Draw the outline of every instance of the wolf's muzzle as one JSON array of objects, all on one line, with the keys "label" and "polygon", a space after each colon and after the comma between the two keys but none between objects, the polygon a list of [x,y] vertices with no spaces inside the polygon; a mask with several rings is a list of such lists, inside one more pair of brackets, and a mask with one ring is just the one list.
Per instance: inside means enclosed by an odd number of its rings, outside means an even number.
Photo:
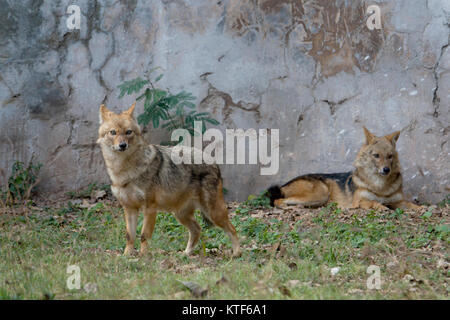
[{"label": "wolf's muzzle", "polygon": [[126,142],[121,142],[119,145],[119,150],[121,151],[125,151],[127,147],[128,146]]}]

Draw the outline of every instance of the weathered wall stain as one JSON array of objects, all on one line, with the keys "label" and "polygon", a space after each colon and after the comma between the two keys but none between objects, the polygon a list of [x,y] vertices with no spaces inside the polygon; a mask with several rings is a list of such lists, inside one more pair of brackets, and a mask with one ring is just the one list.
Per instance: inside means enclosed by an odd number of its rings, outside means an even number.
[{"label": "weathered wall stain", "polygon": [[[318,0],[314,1],[292,0],[263,0],[259,1],[247,0],[236,0],[229,3],[230,19],[228,25],[230,32],[240,37],[246,36],[251,39],[259,37],[263,40],[272,37],[278,38],[281,44],[287,46],[304,46],[308,54],[313,57],[321,66],[321,76],[328,77],[343,71],[353,74],[353,66],[366,73],[371,71],[379,51],[382,47],[385,35],[382,30],[369,31],[366,25],[366,4],[362,1],[340,1]],[[285,12],[282,19],[278,19],[279,12]]]},{"label": "weathered wall stain", "polygon": [[228,93],[221,91],[216,88],[207,80],[207,76],[213,73],[208,72],[201,75],[202,80],[208,82],[208,89],[206,97],[202,99],[199,105],[200,108],[211,109],[213,115],[220,113],[222,117],[224,124],[234,127],[234,124],[230,117],[233,112],[233,108],[237,108],[244,111],[253,113],[254,117],[258,123],[261,121],[261,115],[259,110],[261,103],[249,103],[242,101],[234,102],[232,97]]}]

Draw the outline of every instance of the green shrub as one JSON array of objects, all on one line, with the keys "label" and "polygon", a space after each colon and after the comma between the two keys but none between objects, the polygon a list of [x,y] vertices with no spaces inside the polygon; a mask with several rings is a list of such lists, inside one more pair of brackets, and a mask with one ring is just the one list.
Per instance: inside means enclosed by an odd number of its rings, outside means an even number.
[{"label": "green shrub", "polygon": [[38,178],[40,170],[42,167],[41,163],[34,164],[32,160],[27,166],[22,162],[16,160],[12,167],[12,171],[11,175],[8,180],[7,186],[7,190],[1,192],[1,197],[2,201],[7,205],[12,205],[20,201],[29,200],[32,194],[35,190],[36,185],[40,182]]},{"label": "green shrub", "polygon": [[[202,121],[202,134],[206,129],[206,123],[218,125],[218,121],[210,117],[209,112],[198,112],[194,110],[196,106],[193,102],[195,98],[192,94],[184,91],[174,94],[167,90],[161,89],[154,86],[163,76],[162,73],[155,78],[154,83],[149,79],[145,80],[139,77],[135,79],[124,82],[117,87],[120,89],[119,99],[126,95],[138,94],[143,91],[136,99],[137,102],[143,101],[144,105],[144,112],[137,117],[138,123],[145,127],[151,122],[154,128],[158,128],[160,126],[170,132],[176,129],[186,129],[193,137],[194,133],[194,121]],[[164,142],[161,144],[174,144],[174,142]],[[150,71],[155,71],[158,67]]]}]

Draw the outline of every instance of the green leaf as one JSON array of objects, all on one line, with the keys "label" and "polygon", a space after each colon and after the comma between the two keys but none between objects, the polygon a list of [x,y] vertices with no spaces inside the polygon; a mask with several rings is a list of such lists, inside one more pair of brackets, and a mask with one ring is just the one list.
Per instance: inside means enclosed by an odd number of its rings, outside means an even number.
[{"label": "green leaf", "polygon": [[126,94],[131,95],[131,94],[139,92],[143,87],[149,83],[149,81],[148,80],[144,80],[139,77],[138,78],[128,81],[123,82],[122,84],[118,85],[118,87],[120,90],[119,98],[121,98]]},{"label": "green leaf", "polygon": [[156,67],[152,68],[149,72],[149,74],[150,74],[159,69],[161,69],[161,67]]},{"label": "green leaf", "polygon": [[180,105],[184,107],[187,107],[192,109],[196,107],[197,106],[193,103],[188,101],[183,101]]},{"label": "green leaf", "polygon": [[196,113],[196,117],[201,117],[209,115],[209,113],[207,112],[199,112],[201,113]]},{"label": "green leaf", "polygon": [[158,128],[159,126],[159,119],[160,118],[156,117],[152,119],[153,125],[154,128]]},{"label": "green leaf", "polygon": [[437,225],[435,228],[435,229],[437,232],[448,233],[446,234],[450,233],[450,225],[448,224],[440,224],[442,225]]},{"label": "green leaf", "polygon": [[204,120],[214,125],[219,125],[220,123],[216,120],[212,118],[208,118]]},{"label": "green leaf", "polygon": [[427,219],[431,217],[432,216],[432,212],[428,211],[424,213],[421,217],[423,219]]},{"label": "green leaf", "polygon": [[[154,128],[161,127],[169,131],[181,128],[188,130],[191,135],[197,134],[194,129],[194,121],[202,121],[202,132],[206,132],[206,123],[214,125],[219,125],[218,121],[212,118],[208,112],[197,112],[195,101],[196,97],[190,93],[183,90],[173,95],[169,90],[158,89],[151,85],[151,87],[147,87],[143,93],[139,95],[136,99],[138,101],[144,100],[144,110],[142,114],[138,115],[138,123],[145,126],[151,122]],[[120,93],[119,98],[123,97],[125,94],[130,95],[140,92],[146,85],[150,84],[149,80],[145,80],[138,78],[126,81],[119,85]],[[160,81],[165,74],[161,73],[155,79],[154,83]],[[151,73],[160,68],[158,67],[150,70]]]}]

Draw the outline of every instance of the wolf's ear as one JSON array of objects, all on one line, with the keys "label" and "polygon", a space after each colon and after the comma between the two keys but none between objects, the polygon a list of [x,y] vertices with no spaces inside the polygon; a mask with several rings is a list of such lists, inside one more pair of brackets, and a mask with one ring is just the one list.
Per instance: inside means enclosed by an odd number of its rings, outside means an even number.
[{"label": "wolf's ear", "polygon": [[397,132],[394,132],[386,136],[387,139],[395,146],[396,143],[399,137],[400,133],[400,131],[395,131]]},{"label": "wolf's ear", "polygon": [[107,109],[107,108],[103,103],[100,107],[100,113],[99,111],[100,119],[100,124],[101,124],[108,119],[109,119],[110,115],[111,115],[111,111]]},{"label": "wolf's ear", "polygon": [[134,108],[135,110],[136,101],[135,101],[128,110],[121,112],[124,114],[128,115],[133,116]]},{"label": "wolf's ear", "polygon": [[364,134],[365,134],[366,142],[367,145],[371,143],[375,137],[365,126],[363,126]]}]

